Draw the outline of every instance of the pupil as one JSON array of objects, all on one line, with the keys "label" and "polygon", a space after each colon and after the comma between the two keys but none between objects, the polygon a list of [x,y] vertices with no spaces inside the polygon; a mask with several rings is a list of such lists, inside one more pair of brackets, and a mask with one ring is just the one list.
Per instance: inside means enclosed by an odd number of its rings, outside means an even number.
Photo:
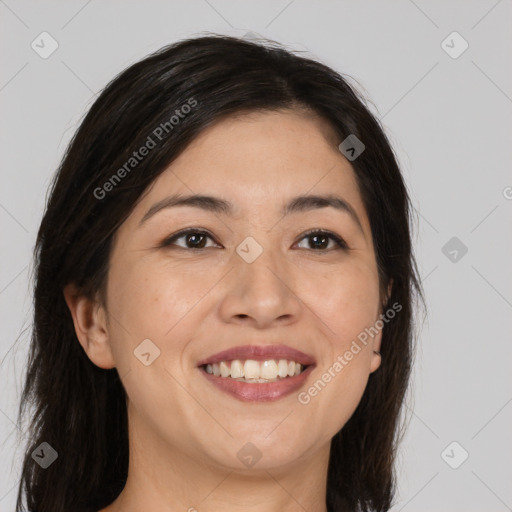
[{"label": "pupil", "polygon": [[[321,245],[323,246],[320,248],[325,248],[324,246],[327,239],[327,237],[323,235],[316,235],[311,238],[314,240],[322,239]],[[315,246],[318,248],[318,245]]]},{"label": "pupil", "polygon": [[[202,235],[191,234],[189,235],[188,236],[187,241],[188,243],[191,239],[195,239],[200,238],[204,239],[204,236]],[[198,248],[196,247],[202,248],[204,244],[199,244],[192,242],[194,247]]]}]

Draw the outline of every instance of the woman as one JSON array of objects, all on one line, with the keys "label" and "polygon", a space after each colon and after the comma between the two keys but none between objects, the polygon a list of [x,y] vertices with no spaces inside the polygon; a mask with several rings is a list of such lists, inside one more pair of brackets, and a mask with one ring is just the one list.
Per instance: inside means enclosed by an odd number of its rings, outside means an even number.
[{"label": "woman", "polygon": [[399,433],[399,416],[411,369],[413,298],[421,294],[411,248],[409,199],[394,154],[379,124],[344,79],[325,65],[293,54],[273,43],[259,44],[215,34],[171,44],[128,68],[109,84],[94,103],[71,142],[53,184],[36,243],[34,331],[20,414],[33,402],[31,438],[24,461],[17,506],[36,512],[222,510],[384,511],[390,508],[394,492],[394,459]]}]

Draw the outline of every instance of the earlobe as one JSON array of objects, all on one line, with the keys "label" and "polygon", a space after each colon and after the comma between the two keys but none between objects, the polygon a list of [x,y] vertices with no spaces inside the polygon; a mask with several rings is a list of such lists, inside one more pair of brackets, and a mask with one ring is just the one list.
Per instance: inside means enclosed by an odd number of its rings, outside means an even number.
[{"label": "earlobe", "polygon": [[386,289],[386,294],[385,299],[383,302],[383,307],[385,307],[389,301],[391,297],[393,285],[393,278],[390,278],[388,285]]},{"label": "earlobe", "polygon": [[380,366],[382,361],[382,357],[380,351],[374,349],[372,354],[371,356],[370,369],[370,373],[372,373],[377,370]]},{"label": "earlobe", "polygon": [[104,369],[110,369],[116,366],[111,349],[109,335],[106,322],[105,310],[98,301],[89,298],[79,292],[74,284],[69,284],[64,287],[63,292],[64,297],[72,317],[77,338],[82,347],[91,361],[97,366]]},{"label": "earlobe", "polygon": [[382,330],[380,330],[373,343],[371,347],[372,351],[370,358],[370,373],[372,373],[378,369],[381,365],[382,361],[382,356],[380,350],[381,350],[382,334]]},{"label": "earlobe", "polygon": [[[378,369],[381,365],[382,361],[382,356],[380,352],[381,341],[382,337],[382,330],[373,344],[370,365],[370,373],[372,373]],[[393,279],[391,278],[388,283],[386,290],[386,295],[382,303],[382,309],[386,307],[391,297],[392,290],[393,284]]]}]

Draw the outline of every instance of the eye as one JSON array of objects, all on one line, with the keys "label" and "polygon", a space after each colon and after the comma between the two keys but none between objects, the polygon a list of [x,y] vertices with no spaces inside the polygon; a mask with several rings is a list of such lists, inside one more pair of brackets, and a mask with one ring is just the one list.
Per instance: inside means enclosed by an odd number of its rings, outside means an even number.
[{"label": "eye", "polygon": [[164,240],[160,245],[162,247],[167,247],[173,245],[177,245],[175,242],[183,238],[185,246],[178,245],[178,247],[184,249],[203,249],[207,248],[205,244],[206,239],[209,238],[213,241],[212,236],[208,232],[195,228],[190,228],[179,232]]},{"label": "eye", "polygon": [[310,239],[310,241],[313,241],[313,247],[311,250],[315,251],[326,252],[330,240],[334,242],[335,246],[340,249],[348,249],[346,242],[340,237],[332,232],[323,230],[315,229],[316,230],[311,230],[304,234],[302,240]]},{"label": "eye", "polygon": [[[206,241],[209,239],[215,242],[212,236],[206,231],[196,228],[190,228],[179,232],[164,240],[160,245],[162,247],[168,247],[174,245],[183,249],[195,249],[199,250],[207,248]],[[312,243],[312,247],[302,247],[318,252],[328,252],[329,250],[342,249],[348,249],[346,242],[339,236],[329,231],[318,229],[313,229],[304,234],[299,245],[304,240],[309,239]],[[184,246],[175,243],[180,239],[184,239]],[[329,249],[329,241],[334,242],[334,248]]]}]

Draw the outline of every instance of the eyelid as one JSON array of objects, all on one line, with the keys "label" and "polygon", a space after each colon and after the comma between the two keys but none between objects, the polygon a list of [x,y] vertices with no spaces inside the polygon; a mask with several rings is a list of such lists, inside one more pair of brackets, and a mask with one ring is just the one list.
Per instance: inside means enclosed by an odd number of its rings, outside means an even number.
[{"label": "eyelid", "polygon": [[[179,231],[165,238],[158,246],[164,248],[172,245],[172,242],[189,234],[197,234],[205,236],[211,239],[215,244],[220,245],[212,234],[207,229],[191,227]],[[324,235],[330,238],[335,242],[339,249],[348,250],[349,248],[346,242],[342,237],[331,231],[321,228],[312,228],[300,235],[297,243],[310,236],[315,235]],[[195,249],[176,246],[180,249],[196,251],[202,250],[207,248],[197,248]],[[321,250],[309,249],[309,251],[323,253],[332,251],[334,249],[326,250]]]},{"label": "eyelid", "polygon": [[[218,245],[220,245],[216,240],[214,236],[208,231],[202,228],[189,227],[179,231],[165,238],[158,246],[164,248],[172,245],[172,242],[185,236],[189,234],[197,234],[202,235],[208,237],[214,241]],[[191,249],[177,246],[177,248],[187,250],[193,250],[198,251],[202,249]]]},{"label": "eyelid", "polygon": [[[299,241],[315,234],[325,235],[330,238],[334,240],[339,249],[348,250],[349,247],[345,240],[339,235],[329,230],[321,228],[313,228],[300,235]],[[311,249],[311,251],[320,253],[325,252],[330,252],[330,250],[317,250]]]}]

